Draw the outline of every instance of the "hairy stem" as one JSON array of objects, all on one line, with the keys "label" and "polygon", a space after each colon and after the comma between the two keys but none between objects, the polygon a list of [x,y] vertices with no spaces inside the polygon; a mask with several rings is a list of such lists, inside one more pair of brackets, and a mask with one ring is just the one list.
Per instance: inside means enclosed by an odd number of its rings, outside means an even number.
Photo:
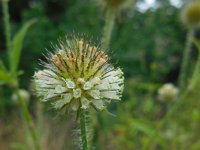
[{"label": "hairy stem", "polygon": [[185,49],[183,54],[183,58],[181,67],[179,79],[179,83],[180,93],[182,93],[187,87],[187,83],[188,85],[187,81],[188,81],[187,79],[188,75],[189,65],[191,49],[192,42],[194,33],[194,29],[191,29],[188,31],[186,44]]},{"label": "hairy stem", "polygon": [[115,11],[113,10],[107,10],[105,16],[105,24],[103,33],[102,44],[102,49],[107,50],[105,49],[109,48],[110,38],[111,40],[112,31],[114,26],[115,20]]},{"label": "hairy stem", "polygon": [[16,87],[15,92],[18,98],[19,104],[19,105],[21,112],[22,118],[26,124],[28,128],[28,132],[30,132],[31,138],[34,144],[34,149],[36,150],[40,150],[40,146],[38,136],[36,131],[35,128],[32,117],[31,116],[28,110],[25,100],[24,101],[23,97],[20,96],[19,89],[17,88]]},{"label": "hairy stem", "polygon": [[81,133],[82,146],[82,150],[88,150],[88,144],[87,137],[86,122],[85,111],[83,110],[81,110],[80,115],[80,119]]},{"label": "hairy stem", "polygon": [[1,0],[2,2],[2,8],[4,27],[6,42],[6,46],[8,53],[11,49],[11,37],[10,26],[9,15],[8,0]]}]

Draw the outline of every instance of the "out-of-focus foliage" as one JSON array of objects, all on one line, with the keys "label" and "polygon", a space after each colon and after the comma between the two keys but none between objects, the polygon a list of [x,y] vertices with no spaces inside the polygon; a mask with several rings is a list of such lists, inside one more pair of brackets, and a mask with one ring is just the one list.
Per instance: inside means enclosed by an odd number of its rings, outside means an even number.
[{"label": "out-of-focus foliage", "polygon": [[[167,1],[159,1],[159,7],[150,9],[143,12],[136,8],[129,12],[124,11],[121,15],[117,17],[111,41],[110,51],[113,57],[112,61],[117,63],[124,70],[126,78],[125,93],[122,102],[112,105],[110,109],[117,117],[110,116],[106,114],[101,114],[96,120],[96,113],[93,119],[95,131],[94,146],[98,149],[114,149],[119,150],[148,149],[162,149],[187,150],[189,149],[196,150],[200,149],[199,132],[200,115],[198,97],[196,89],[187,95],[174,115],[167,119],[164,125],[161,129],[159,124],[161,124],[163,116],[172,109],[175,102],[167,103],[158,102],[156,90],[165,82],[172,82],[176,84],[178,76],[180,63],[185,41],[185,30],[180,21],[180,9],[173,6]],[[93,0],[38,0],[34,1],[30,0],[20,0],[19,3],[24,5],[18,5],[14,2],[10,3],[11,7],[15,9],[16,14],[11,10],[12,32],[17,31],[23,23],[33,18],[37,18],[38,22],[31,29],[26,36],[23,51],[20,62],[20,68],[25,71],[21,78],[22,87],[26,88],[30,88],[31,84],[30,80],[36,67],[40,67],[37,63],[39,59],[44,59],[43,53],[46,53],[45,48],[50,49],[49,45],[50,41],[54,43],[58,36],[62,37],[70,33],[83,33],[90,38],[93,37],[100,45],[100,41],[103,27],[103,15]],[[1,112],[16,109],[11,106],[10,90],[4,90],[0,88],[0,94],[1,100],[0,105]],[[6,61],[4,56],[6,55],[4,42],[0,42],[0,58]],[[3,32],[0,32],[0,40],[5,41],[3,37]],[[194,59],[191,63],[191,69],[196,58],[194,53]],[[0,31],[3,31],[2,25],[0,23]],[[0,77],[4,76],[0,71]],[[35,103],[34,97],[31,103]]]}]

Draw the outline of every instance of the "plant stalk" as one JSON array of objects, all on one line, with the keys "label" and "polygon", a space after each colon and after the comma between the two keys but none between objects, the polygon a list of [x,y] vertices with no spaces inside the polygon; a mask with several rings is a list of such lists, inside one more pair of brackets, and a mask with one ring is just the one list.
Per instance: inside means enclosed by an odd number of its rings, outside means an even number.
[{"label": "plant stalk", "polygon": [[196,63],[194,71],[192,76],[191,81],[189,88],[191,90],[194,88],[199,79],[200,71],[200,49],[199,51],[198,58]]},{"label": "plant stalk", "polygon": [[8,0],[1,0],[2,2],[3,19],[5,32],[6,42],[6,47],[8,52],[10,52],[11,48],[11,36],[10,23],[9,19],[10,19],[9,15]]},{"label": "plant stalk", "polygon": [[82,146],[82,150],[88,150],[88,144],[87,137],[86,122],[85,111],[83,110],[81,110],[80,115],[80,119],[81,133]]},{"label": "plant stalk", "polygon": [[179,97],[176,102],[174,106],[172,107],[171,108],[165,116],[161,121],[159,125],[157,126],[157,130],[162,128],[160,127],[164,127],[162,126],[165,125],[166,122],[167,124],[167,122],[172,116],[179,107],[181,107],[181,105],[184,101],[186,97],[189,93],[191,91],[193,91],[197,83],[198,83],[200,71],[200,48],[199,51],[197,52],[199,52],[197,61],[195,67],[192,77],[189,87],[189,89],[184,91]]},{"label": "plant stalk", "polygon": [[110,38],[111,40],[112,31],[114,26],[116,14],[114,10],[110,9],[106,11],[105,18],[105,24],[103,33],[102,42],[102,49],[105,50],[109,48]]},{"label": "plant stalk", "polygon": [[180,74],[179,79],[179,83],[180,93],[181,93],[187,88],[188,80],[189,63],[191,57],[189,56],[191,56],[191,52],[192,48],[191,49],[194,33],[194,29],[190,29],[188,32],[186,42],[185,49],[183,54],[183,58],[181,66]]},{"label": "plant stalk", "polygon": [[29,112],[26,104],[24,99],[20,96],[19,89],[17,88],[16,87],[15,92],[18,98],[19,104],[19,105],[21,112],[22,117],[28,128],[29,133],[30,131],[31,138],[34,144],[35,150],[40,150],[40,146],[38,136],[36,131],[35,128],[32,117],[31,116]]}]

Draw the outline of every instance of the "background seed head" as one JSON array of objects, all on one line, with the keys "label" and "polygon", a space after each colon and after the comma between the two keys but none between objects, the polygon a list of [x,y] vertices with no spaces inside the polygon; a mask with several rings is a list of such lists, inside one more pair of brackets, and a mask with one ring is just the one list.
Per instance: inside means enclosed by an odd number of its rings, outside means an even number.
[{"label": "background seed head", "polygon": [[181,14],[181,18],[184,24],[189,27],[195,27],[200,25],[200,1],[198,0],[194,1],[193,1],[186,5],[183,10]]},{"label": "background seed head", "polygon": [[47,57],[48,63],[45,62],[43,63],[44,69],[36,72],[34,76],[34,79],[36,90],[37,95],[41,97],[41,101],[46,102],[50,102],[55,109],[65,109],[70,108],[75,111],[77,111],[80,109],[89,109],[91,106],[97,110],[102,110],[106,108],[106,103],[109,103],[111,101],[119,101],[122,95],[123,89],[124,80],[123,73],[120,68],[114,68],[114,66],[108,62],[109,58],[105,53],[105,52],[88,42],[82,39],[73,37],[60,42],[54,49],[54,52]]},{"label": "background seed head", "polygon": [[171,101],[175,100],[178,95],[179,90],[174,85],[170,83],[166,83],[168,84],[164,84],[158,91],[158,99],[161,101]]}]

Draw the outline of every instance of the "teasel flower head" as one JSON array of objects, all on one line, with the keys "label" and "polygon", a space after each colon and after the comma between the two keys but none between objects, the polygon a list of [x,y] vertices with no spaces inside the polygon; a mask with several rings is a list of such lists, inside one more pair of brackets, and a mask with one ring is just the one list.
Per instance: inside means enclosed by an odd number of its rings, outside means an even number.
[{"label": "teasel flower head", "polygon": [[181,14],[181,18],[184,24],[189,27],[196,27],[200,25],[200,2],[199,0],[195,0],[193,1],[188,3],[184,8]]},{"label": "teasel flower head", "polygon": [[165,84],[161,87],[160,88],[158,91],[158,99],[163,102],[172,101],[176,99],[178,95],[179,91],[178,88],[174,86],[174,85],[170,83],[167,83]]},{"label": "teasel flower head", "polygon": [[109,57],[105,53],[105,52],[88,42],[80,38],[73,37],[71,38],[67,38],[63,41],[60,41],[58,45],[54,47],[55,52],[51,53],[47,57],[48,62],[42,64],[44,68],[43,70],[40,70],[35,73],[34,78],[35,87],[37,95],[41,97],[41,101],[46,102],[50,102],[55,109],[67,109],[71,108],[72,110],[77,111],[81,109],[87,109],[94,108],[97,110],[103,110],[106,108],[106,104],[112,101],[117,101],[121,100],[124,84],[124,78],[122,70],[119,68],[115,68],[109,61]]}]

